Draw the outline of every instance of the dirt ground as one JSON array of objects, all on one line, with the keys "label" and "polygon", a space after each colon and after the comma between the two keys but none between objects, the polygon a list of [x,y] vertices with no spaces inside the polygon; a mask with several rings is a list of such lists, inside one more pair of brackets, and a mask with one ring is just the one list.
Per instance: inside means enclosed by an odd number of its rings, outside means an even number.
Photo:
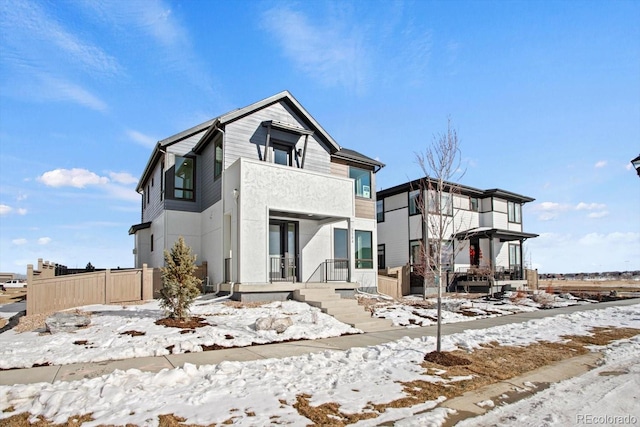
[{"label": "dirt ground", "polygon": [[560,280],[555,279],[551,280],[539,280],[538,289],[544,289],[551,288],[555,291],[582,291],[605,292],[615,291],[620,292],[640,292],[640,281],[636,280],[622,280],[616,281],[592,280]]},{"label": "dirt ground", "polygon": [[[292,406],[303,416],[311,420],[313,425],[324,426],[345,426],[363,419],[375,418],[389,408],[411,407],[417,404],[443,396],[452,398],[483,386],[516,377],[538,368],[588,352],[587,346],[596,345],[605,345],[613,341],[627,338],[640,334],[640,329],[624,328],[594,328],[591,336],[566,336],[566,341],[562,343],[539,342],[525,347],[512,347],[489,344],[471,353],[456,351],[435,357],[432,353],[427,354],[421,366],[428,374],[441,376],[444,380],[456,377],[470,377],[469,380],[439,383],[418,380],[402,384],[407,396],[399,399],[384,403],[370,403],[366,410],[359,414],[350,414],[342,412],[339,404],[331,402],[316,406],[310,405],[311,396],[306,394],[296,395],[296,401]],[[91,414],[85,414],[71,418],[64,424],[54,424],[41,417],[34,423],[29,422],[30,414],[21,413],[2,420],[1,425],[9,427],[24,427],[28,426],[49,427],[59,426],[76,427],[92,420]],[[184,423],[184,419],[171,414],[166,414],[158,416],[159,426],[164,427],[174,427],[197,426]],[[230,413],[230,418],[220,425],[233,424],[235,416]],[[5,409],[4,413],[15,412],[12,407]],[[278,424],[277,417],[273,417],[273,423]],[[280,402],[284,405],[290,405],[285,401]],[[246,416],[256,416],[247,412]]]}]

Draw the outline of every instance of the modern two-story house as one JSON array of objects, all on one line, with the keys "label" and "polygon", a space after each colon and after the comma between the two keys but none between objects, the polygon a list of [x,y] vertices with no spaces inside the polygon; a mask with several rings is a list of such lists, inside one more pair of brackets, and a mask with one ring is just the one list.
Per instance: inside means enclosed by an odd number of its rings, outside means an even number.
[{"label": "modern two-story house", "polygon": [[197,256],[197,263],[206,261],[209,283],[234,284],[236,294],[249,298],[259,294],[261,299],[272,297],[280,298],[309,282],[323,282],[339,290],[376,286],[377,262],[376,252],[377,242],[375,207],[375,175],[384,165],[376,160],[340,146],[289,92],[285,91],[242,108],[232,111],[158,142],[153,151],[137,186],[142,199],[141,223],[131,226],[129,233],[135,236],[135,265],[164,266],[163,254],[181,235]]},{"label": "modern two-story house", "polygon": [[[435,235],[446,239],[440,259],[447,274],[449,290],[461,289],[473,291],[496,291],[507,285],[518,290],[527,284],[523,267],[523,242],[538,235],[523,231],[522,206],[535,199],[500,189],[485,190],[444,182],[442,192],[442,202],[436,210],[433,200],[437,189],[437,182],[423,178],[377,192],[376,208],[378,227],[378,264],[381,269],[423,262],[423,255],[434,243]],[[442,233],[433,233],[438,229],[428,224],[439,224],[431,219],[443,214],[446,230]],[[421,280],[413,280],[411,293],[421,292]],[[425,239],[429,242],[428,246],[422,244]],[[424,203],[422,210],[419,203]]]}]

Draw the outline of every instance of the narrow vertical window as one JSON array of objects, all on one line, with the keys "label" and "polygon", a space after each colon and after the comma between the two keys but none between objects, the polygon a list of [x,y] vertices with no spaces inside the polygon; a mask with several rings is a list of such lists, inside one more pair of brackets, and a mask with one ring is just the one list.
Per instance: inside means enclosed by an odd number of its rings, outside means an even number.
[{"label": "narrow vertical window", "polygon": [[189,158],[176,156],[175,173],[174,197],[177,199],[194,200],[195,178],[195,158]]},{"label": "narrow vertical window", "polygon": [[160,198],[161,202],[163,200],[165,188],[164,187],[164,178],[165,170],[164,172],[165,164],[164,162],[165,161],[161,162],[160,173]]},{"label": "narrow vertical window", "polygon": [[355,230],[355,265],[357,269],[373,268],[372,239],[372,231],[363,231]]},{"label": "narrow vertical window", "polygon": [[508,221],[514,223],[521,223],[521,205],[518,203],[509,201],[508,204]]},{"label": "narrow vertical window", "polygon": [[154,250],[154,236],[155,235],[151,234],[150,239],[150,252],[153,252]]},{"label": "narrow vertical window", "polygon": [[408,200],[409,208],[409,215],[416,215],[420,213],[419,200],[420,190],[414,190],[409,193],[409,202]]},{"label": "narrow vertical window", "polygon": [[377,222],[384,222],[384,199],[382,199],[376,201],[376,216]]},{"label": "narrow vertical window", "polygon": [[219,138],[215,144],[214,153],[214,180],[220,177],[222,172],[223,166],[223,139]]},{"label": "narrow vertical window", "polygon": [[384,269],[386,268],[385,259],[385,244],[379,244],[377,248],[378,252],[378,269]]}]

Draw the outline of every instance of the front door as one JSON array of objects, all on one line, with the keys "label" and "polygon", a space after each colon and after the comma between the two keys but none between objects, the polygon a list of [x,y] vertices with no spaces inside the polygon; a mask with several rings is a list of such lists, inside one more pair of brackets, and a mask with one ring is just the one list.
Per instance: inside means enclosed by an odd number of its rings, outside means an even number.
[{"label": "front door", "polygon": [[299,281],[298,256],[298,222],[290,221],[271,220],[269,226],[269,259],[270,269],[269,273],[270,281]]}]

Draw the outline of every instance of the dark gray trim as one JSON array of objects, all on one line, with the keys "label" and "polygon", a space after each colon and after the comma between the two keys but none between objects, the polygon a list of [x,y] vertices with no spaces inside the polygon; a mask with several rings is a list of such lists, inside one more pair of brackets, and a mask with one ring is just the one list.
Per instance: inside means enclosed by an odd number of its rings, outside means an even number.
[{"label": "dark gray trim", "polygon": [[366,156],[354,150],[343,148],[339,149],[341,150],[331,155],[334,158],[344,160],[349,162],[353,162],[373,168],[375,174],[386,165],[376,160]]},{"label": "dark gray trim", "polygon": [[480,238],[499,238],[502,242],[519,240],[522,241],[530,238],[534,238],[539,236],[538,234],[521,232],[501,229],[472,229],[456,233],[454,236],[457,240],[464,240],[477,237]]},{"label": "dark gray trim", "polygon": [[[494,197],[498,197],[517,202],[526,203],[536,200],[533,198],[504,190],[498,189],[483,190],[476,188],[446,181],[443,186],[445,191],[453,187],[459,188],[461,195],[483,198]],[[437,187],[437,180],[426,178],[420,178],[415,180],[382,190],[377,192],[377,197],[382,198],[391,196],[408,191],[413,188],[417,188],[422,185],[426,189],[428,182]]]},{"label": "dark gray trim", "polygon": [[130,227],[129,232],[128,234],[131,235],[135,234],[138,231],[152,227],[151,226],[152,222],[144,222],[146,223],[137,224]]}]

